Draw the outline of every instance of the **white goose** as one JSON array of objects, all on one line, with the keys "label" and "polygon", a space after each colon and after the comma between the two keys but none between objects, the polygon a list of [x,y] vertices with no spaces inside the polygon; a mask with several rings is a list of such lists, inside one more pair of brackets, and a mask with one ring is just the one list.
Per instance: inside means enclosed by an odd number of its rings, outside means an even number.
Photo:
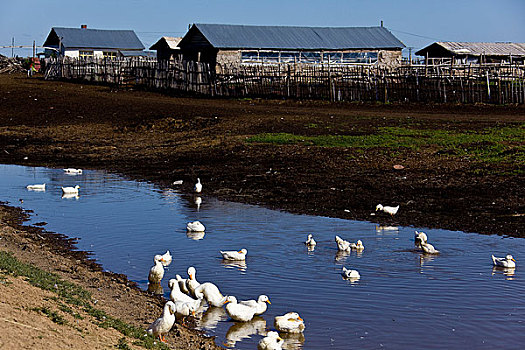
[{"label": "white goose", "polygon": [[421,231],[415,231],[414,241],[415,247],[421,248],[421,243],[427,243],[428,238],[426,234],[427,233],[425,233]]},{"label": "white goose", "polygon": [[63,193],[66,194],[78,194],[80,186],[78,185],[74,186],[76,187],[61,187]]},{"label": "white goose", "polygon": [[201,193],[202,189],[202,185],[200,181],[200,178],[197,178],[197,182],[194,186],[194,191],[197,193]]},{"label": "white goose", "polygon": [[171,264],[172,260],[172,254],[171,256],[169,249],[165,254],[161,255],[156,255],[155,258],[157,258],[158,256],[159,259],[162,258],[162,264],[163,266],[167,266]]},{"label": "white goose", "polygon": [[310,234],[307,236],[307,240],[303,243],[309,247],[315,247],[316,245],[316,241],[314,239],[312,234]]},{"label": "white goose", "polygon": [[29,190],[34,191],[45,191],[46,187],[46,186],[45,182],[44,184],[34,184],[28,185],[25,187]]},{"label": "white goose", "polygon": [[260,340],[258,344],[258,350],[282,350],[282,346],[284,342],[284,340],[280,337],[278,333],[274,331],[267,332],[267,336]]},{"label": "white goose", "polygon": [[254,307],[256,310],[254,314],[256,315],[260,315],[267,311],[267,304],[271,304],[270,300],[269,300],[268,296],[264,295],[259,295],[257,302],[256,300],[252,300],[240,301],[239,304],[246,305],[252,307]]},{"label": "white goose", "polygon": [[341,275],[345,278],[352,279],[360,279],[360,275],[358,271],[357,270],[347,269],[347,268],[343,266],[342,269]]},{"label": "white goose", "polygon": [[174,303],[175,305],[175,314],[176,318],[181,320],[183,324],[186,317],[187,317],[191,314],[194,318],[197,309],[194,304],[193,304],[189,302],[183,302],[179,301]]},{"label": "white goose", "polygon": [[400,206],[399,205],[395,207],[389,206],[383,206],[382,204],[378,204],[376,207],[376,211],[380,210],[391,215],[391,216],[395,215],[398,211]]},{"label": "white goose", "polygon": [[338,250],[343,251],[350,251],[350,242],[344,240],[338,236],[336,234],[335,239],[336,244],[337,242]]},{"label": "white goose", "polygon": [[364,250],[364,246],[361,240],[359,240],[355,243],[351,243],[350,246],[351,250],[362,251]]},{"label": "white goose", "polygon": [[175,315],[176,307],[172,301],[168,301],[164,306],[162,315],[149,326],[147,330],[147,333],[154,336],[159,338],[162,342],[166,342],[165,337],[164,337],[171,329],[176,319]]},{"label": "white goose", "polygon": [[222,255],[223,259],[228,260],[236,260],[234,261],[244,260],[246,259],[247,249],[244,249],[244,248],[239,251],[220,251],[221,255]]},{"label": "white goose", "polygon": [[195,296],[200,299],[205,299],[208,304],[215,307],[222,307],[226,301],[227,297],[222,295],[217,286],[210,282],[207,282],[202,284],[195,289]]},{"label": "white goose", "polygon": [[226,305],[225,309],[229,316],[235,321],[246,322],[251,320],[254,316],[256,311],[256,307],[238,303],[236,298],[233,296],[228,296],[225,301]]},{"label": "white goose", "polygon": [[154,261],[155,265],[150,269],[148,277],[149,282],[152,283],[159,284],[161,281],[164,275],[164,271],[163,262],[162,256],[158,255],[154,256]]},{"label": "white goose", "polygon": [[185,294],[180,290],[179,285],[176,279],[170,279],[168,283],[169,288],[171,289],[170,296],[170,300],[176,303],[178,302],[183,303],[187,303],[193,306],[194,311],[198,310],[201,304],[202,299],[195,299]]},{"label": "white goose", "polygon": [[512,255],[508,254],[507,256],[503,258],[499,258],[492,255],[492,257],[493,265],[496,266],[508,268],[515,268],[516,266],[516,261],[513,257]]},{"label": "white goose", "polygon": [[193,221],[195,222],[189,222],[186,227],[188,232],[203,232],[205,231],[205,227],[202,223],[198,221]]},{"label": "white goose", "polygon": [[438,250],[437,251],[433,245],[425,242],[421,242],[420,244],[421,248],[423,251],[423,253],[430,254],[438,254],[440,253]]},{"label": "white goose", "polygon": [[188,295],[190,295],[190,293],[188,289],[187,288],[187,279],[184,279],[179,275],[177,273],[175,277],[178,283],[180,291]]},{"label": "white goose", "polygon": [[189,277],[186,281],[186,287],[189,292],[189,294],[195,296],[195,290],[200,284],[196,279],[196,269],[193,267],[189,267],[187,271]]},{"label": "white goose", "polygon": [[71,174],[73,175],[82,174],[82,169],[70,168],[67,168],[63,169],[66,174]]},{"label": "white goose", "polygon": [[298,313],[294,312],[290,312],[282,316],[276,316],[274,320],[274,325],[276,329],[280,332],[291,333],[299,333],[303,332],[305,328],[304,321],[299,315]]}]

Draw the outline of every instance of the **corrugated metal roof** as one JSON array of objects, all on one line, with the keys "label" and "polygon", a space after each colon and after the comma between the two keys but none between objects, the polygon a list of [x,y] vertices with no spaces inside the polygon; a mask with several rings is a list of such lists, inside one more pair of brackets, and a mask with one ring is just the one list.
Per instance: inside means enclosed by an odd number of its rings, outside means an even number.
[{"label": "corrugated metal roof", "polygon": [[169,49],[175,50],[177,50],[181,49],[177,46],[179,42],[180,42],[182,38],[180,37],[167,37],[165,36],[160,38],[157,42],[150,47],[151,50],[158,50],[159,48],[163,48],[164,43]]},{"label": "corrugated metal roof", "polygon": [[401,49],[406,46],[384,27],[305,27],[283,26],[258,26],[211,24],[193,24],[215,48],[224,48],[233,49],[242,48],[265,49],[300,49],[309,50],[324,49],[331,50],[354,49],[381,49],[392,48]]},{"label": "corrugated metal roof", "polygon": [[455,55],[462,55],[479,56],[483,55],[488,56],[525,56],[525,43],[502,43],[494,42],[496,43],[486,42],[437,42],[415,53],[420,55],[425,55],[427,50],[433,45],[438,45],[449,51]]},{"label": "corrugated metal roof", "polygon": [[44,44],[46,46],[59,45],[55,42],[57,37],[61,39],[62,45],[66,48],[92,48],[109,49],[142,50],[145,48],[133,30],[107,30],[93,29],[71,28],[53,27]]}]

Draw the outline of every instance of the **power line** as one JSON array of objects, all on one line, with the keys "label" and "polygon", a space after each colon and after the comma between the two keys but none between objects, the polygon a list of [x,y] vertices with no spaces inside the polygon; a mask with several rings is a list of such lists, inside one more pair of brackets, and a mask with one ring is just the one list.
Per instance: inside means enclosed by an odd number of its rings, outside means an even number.
[{"label": "power line", "polygon": [[435,41],[447,41],[437,38],[429,37],[412,33],[407,32],[394,29],[388,28],[392,31],[405,34],[414,36],[422,38],[429,39]]}]

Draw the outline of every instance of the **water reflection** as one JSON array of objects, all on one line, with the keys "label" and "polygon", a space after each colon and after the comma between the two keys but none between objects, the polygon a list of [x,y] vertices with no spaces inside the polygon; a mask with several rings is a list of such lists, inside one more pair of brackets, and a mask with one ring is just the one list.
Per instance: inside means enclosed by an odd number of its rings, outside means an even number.
[{"label": "water reflection", "polygon": [[201,240],[205,237],[205,233],[204,231],[198,232],[190,231],[186,231],[186,235],[189,239],[196,240]]},{"label": "water reflection", "polygon": [[225,345],[229,347],[235,347],[236,343],[244,339],[249,338],[253,335],[260,334],[265,334],[266,322],[261,316],[255,316],[251,321],[245,322],[235,322],[228,330],[226,334],[226,340]]},{"label": "water reflection", "polygon": [[210,330],[216,328],[218,323],[227,319],[229,317],[223,307],[216,307],[210,306],[202,316],[202,317],[198,322],[198,326],[202,329],[206,329]]},{"label": "water reflection", "polygon": [[335,255],[335,259],[336,263],[344,263],[350,255],[351,253],[348,251],[344,251],[338,250]]},{"label": "water reflection", "polygon": [[397,226],[391,226],[375,225],[376,233],[381,234],[397,234],[399,231],[399,227]]},{"label": "water reflection", "polygon": [[305,337],[303,333],[281,333],[283,332],[279,333],[280,337],[283,338],[284,342],[283,341],[282,349],[291,350],[295,350],[302,349],[303,346],[305,342]]},{"label": "water reflection", "polygon": [[163,295],[163,288],[161,284],[159,283],[148,283],[148,287],[147,291],[153,294],[158,295]]},{"label": "water reflection", "polygon": [[246,261],[242,260],[230,260],[222,259],[221,264],[226,268],[235,268],[242,272],[245,272],[247,268],[247,266]]},{"label": "water reflection", "polygon": [[197,207],[197,211],[201,210],[200,209],[201,203],[202,205],[202,198],[200,196],[196,196],[194,200],[194,202]]},{"label": "water reflection", "polygon": [[508,268],[497,266],[493,266],[492,270],[492,274],[493,276],[497,274],[503,274],[506,278],[508,280],[513,280],[515,275],[516,268]]},{"label": "water reflection", "polygon": [[427,265],[432,262],[436,259],[437,255],[421,254],[419,254],[419,266],[421,267],[425,267],[423,266]]},{"label": "water reflection", "polygon": [[74,199],[78,200],[79,198],[79,194],[77,193],[63,193],[61,197],[63,199]]}]

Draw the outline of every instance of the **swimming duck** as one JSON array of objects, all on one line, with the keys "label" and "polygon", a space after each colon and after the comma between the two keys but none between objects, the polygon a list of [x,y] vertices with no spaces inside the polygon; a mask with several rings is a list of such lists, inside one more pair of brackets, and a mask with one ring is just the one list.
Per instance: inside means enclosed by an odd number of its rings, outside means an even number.
[{"label": "swimming duck", "polygon": [[183,180],[177,180],[172,183],[174,185],[181,185],[183,184]]},{"label": "swimming duck", "polygon": [[190,296],[186,294],[185,294],[180,290],[179,285],[176,279],[170,279],[168,283],[169,288],[171,289],[170,296],[170,300],[176,303],[179,302],[187,303],[192,305],[195,311],[200,307],[202,299],[195,299]]},{"label": "swimming duck", "polygon": [[303,243],[309,247],[315,247],[316,245],[316,241],[314,239],[312,234],[310,234],[307,236],[307,240]]},{"label": "swimming duck", "polygon": [[244,248],[239,251],[220,251],[221,255],[222,255],[223,259],[228,260],[244,260],[246,259],[247,249],[244,249]]},{"label": "swimming duck", "polygon": [[350,242],[344,240],[338,236],[336,234],[335,238],[338,248],[341,251],[350,251]]},{"label": "swimming duck", "polygon": [[155,265],[150,269],[148,279],[150,283],[154,283],[159,284],[162,279],[164,275],[163,259],[161,255],[157,255],[154,257],[154,261]]},{"label": "swimming duck", "polygon": [[361,240],[359,240],[355,243],[351,243],[350,246],[351,250],[362,251],[364,250],[364,246]]},{"label": "swimming duck", "polygon": [[204,232],[205,230],[205,226],[201,223],[198,221],[193,221],[195,222],[191,222],[187,223],[187,231],[192,232]]},{"label": "swimming duck", "polygon": [[254,316],[256,311],[256,307],[238,303],[236,297],[232,296],[228,296],[225,301],[226,307],[225,306],[226,311],[231,318],[235,321],[246,322],[251,320]]},{"label": "swimming duck", "polygon": [[188,289],[187,288],[187,279],[183,279],[180,275],[177,274],[175,277],[178,283],[180,291],[188,295],[190,295],[190,293]]},{"label": "swimming duck", "polygon": [[176,306],[172,301],[168,301],[164,306],[162,315],[149,326],[147,330],[147,333],[154,336],[159,338],[162,342],[166,342],[165,337],[164,337],[171,329],[175,321],[176,317],[175,318]]},{"label": "swimming duck", "polygon": [[163,258],[162,259],[162,265],[166,267],[167,266],[171,264],[172,260],[172,254],[171,256],[169,249],[165,254],[161,255],[156,255],[155,257]]},{"label": "swimming duck", "polygon": [[303,332],[305,328],[304,321],[299,315],[298,313],[294,312],[290,312],[282,316],[276,316],[274,320],[274,325],[276,329],[280,332],[291,333],[299,333]]},{"label": "swimming duck", "polygon": [[193,267],[189,267],[187,271],[189,277],[186,281],[186,287],[190,294],[191,295],[195,296],[195,290],[200,284],[196,279],[196,269]]},{"label": "swimming duck", "polygon": [[271,331],[267,333],[267,336],[260,340],[258,344],[258,350],[282,350],[282,345],[285,341],[280,337],[278,333],[274,331]]},{"label": "swimming duck", "polygon": [[74,175],[78,174],[82,174],[82,169],[70,168],[65,168],[67,169],[63,169],[65,173],[70,174],[74,174]]},{"label": "swimming duck", "polygon": [[389,206],[384,206],[380,204],[379,203],[376,207],[376,211],[381,210],[386,213],[390,214],[391,216],[395,215],[398,211],[400,206],[399,205],[395,207]]},{"label": "swimming duck", "polygon": [[63,193],[66,194],[78,194],[80,186],[78,185],[74,186],[76,187],[61,187]]},{"label": "swimming duck", "polygon": [[421,242],[420,244],[421,248],[422,249],[424,253],[429,254],[438,254],[440,253],[438,250],[437,251],[433,245],[425,242]]},{"label": "swimming duck", "polygon": [[493,265],[508,268],[515,268],[516,266],[516,261],[513,257],[512,255],[508,254],[506,257],[502,258],[498,258],[493,255],[492,256]]},{"label": "swimming duck", "polygon": [[264,295],[259,295],[257,302],[256,300],[252,300],[240,301],[239,304],[250,306],[255,308],[256,310],[254,314],[256,315],[260,315],[264,313],[267,309],[267,304],[271,304],[270,300],[269,300],[268,296]]},{"label": "swimming duck", "polygon": [[227,300],[227,296],[223,296],[219,290],[217,286],[210,282],[207,282],[202,284],[195,289],[195,296],[200,299],[204,299],[210,305],[216,307],[222,307]]},{"label": "swimming duck", "polygon": [[427,243],[428,238],[427,236],[424,232],[420,231],[415,231],[415,235],[414,240],[415,247],[421,248],[421,243]]},{"label": "swimming duck", "polygon": [[341,275],[345,278],[352,279],[360,279],[360,275],[358,271],[357,270],[347,269],[347,268],[343,266],[342,269]]},{"label": "swimming duck", "polygon": [[46,187],[46,186],[45,182],[44,184],[36,184],[28,185],[25,187],[29,190],[36,191],[45,191]]},{"label": "swimming duck", "polygon": [[197,178],[197,182],[194,186],[194,190],[196,193],[200,193],[202,190],[202,185],[200,181],[200,178]]}]

